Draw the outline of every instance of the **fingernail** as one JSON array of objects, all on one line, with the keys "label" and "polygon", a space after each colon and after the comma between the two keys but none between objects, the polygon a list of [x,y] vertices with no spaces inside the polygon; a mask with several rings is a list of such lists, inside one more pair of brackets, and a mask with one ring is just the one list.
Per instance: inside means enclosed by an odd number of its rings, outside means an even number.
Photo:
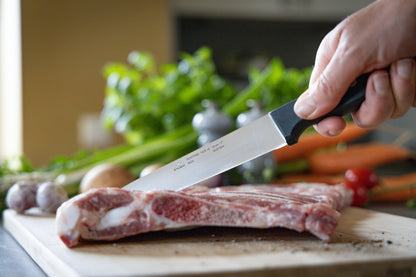
[{"label": "fingernail", "polygon": [[399,60],[397,63],[397,71],[398,75],[405,79],[409,79],[412,77],[413,69],[413,60],[411,59],[402,59],[404,60]]},{"label": "fingernail", "polygon": [[294,106],[294,110],[297,115],[303,118],[307,118],[315,111],[316,107],[313,101],[310,96],[306,93],[297,100]]},{"label": "fingernail", "polygon": [[376,93],[378,93],[380,95],[384,95],[388,93],[390,88],[388,72],[380,72],[374,75],[373,83]]},{"label": "fingernail", "polygon": [[329,131],[328,129],[328,134],[331,136],[336,136],[342,133],[343,130],[336,130],[330,129]]}]

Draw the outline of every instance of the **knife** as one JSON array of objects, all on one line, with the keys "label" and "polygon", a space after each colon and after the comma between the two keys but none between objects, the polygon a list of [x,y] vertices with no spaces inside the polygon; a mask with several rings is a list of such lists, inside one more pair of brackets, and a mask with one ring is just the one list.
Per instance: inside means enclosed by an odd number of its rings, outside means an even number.
[{"label": "knife", "polygon": [[194,151],[123,187],[122,189],[147,191],[152,190],[172,190],[177,191],[193,185],[226,171],[257,157],[284,146],[295,144],[305,129],[330,116],[343,116],[357,110],[365,98],[365,87],[370,73],[361,76],[355,80],[337,106],[330,113],[313,120],[305,120],[298,117],[293,110],[296,99],[270,112],[264,116]]}]

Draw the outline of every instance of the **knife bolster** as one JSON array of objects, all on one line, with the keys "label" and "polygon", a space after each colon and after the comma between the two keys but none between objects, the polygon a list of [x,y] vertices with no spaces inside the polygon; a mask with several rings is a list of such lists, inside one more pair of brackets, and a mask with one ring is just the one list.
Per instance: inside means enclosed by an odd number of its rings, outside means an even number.
[{"label": "knife bolster", "polygon": [[292,145],[296,143],[301,135],[305,129],[314,124],[311,121],[302,119],[297,116],[294,111],[294,105],[297,100],[294,100],[274,110],[269,113],[269,114],[280,131],[285,138],[288,145]]}]

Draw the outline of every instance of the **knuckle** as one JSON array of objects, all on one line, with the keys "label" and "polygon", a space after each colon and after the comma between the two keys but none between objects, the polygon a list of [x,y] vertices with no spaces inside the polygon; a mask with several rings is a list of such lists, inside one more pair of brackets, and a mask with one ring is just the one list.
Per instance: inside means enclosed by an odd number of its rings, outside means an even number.
[{"label": "knuckle", "polygon": [[363,116],[360,114],[354,114],[353,117],[354,122],[358,127],[363,128],[372,128],[383,122],[377,119],[376,118],[376,117]]},{"label": "knuckle", "polygon": [[392,87],[395,106],[393,111],[392,118],[397,118],[402,116],[407,113],[407,112],[413,104],[414,102],[416,92],[415,91],[415,80],[399,78],[397,75],[390,74],[392,77]]},{"label": "knuckle", "polygon": [[371,128],[377,125],[375,121],[374,123],[374,120],[370,119],[368,119],[368,116],[364,117],[359,113],[353,113],[352,116],[354,122],[358,127],[363,128]]},{"label": "knuckle", "polygon": [[366,105],[364,103],[358,111],[353,113],[353,117],[354,121],[359,127],[366,128],[371,128],[376,126],[388,120],[391,116],[393,112],[394,108],[394,104],[390,100],[385,102],[373,102]]},{"label": "knuckle", "polygon": [[392,67],[391,67],[390,71],[394,71],[394,75],[399,79],[404,82],[411,84],[413,81],[415,77],[415,60],[410,58],[404,58],[406,59],[401,59],[393,63]]},{"label": "knuckle", "polygon": [[337,96],[337,91],[336,87],[333,82],[330,81],[325,73],[326,72],[323,72],[318,80],[316,84],[316,87],[315,94],[319,94],[320,99],[324,100],[331,103],[335,102],[340,99],[339,98],[338,94]]}]

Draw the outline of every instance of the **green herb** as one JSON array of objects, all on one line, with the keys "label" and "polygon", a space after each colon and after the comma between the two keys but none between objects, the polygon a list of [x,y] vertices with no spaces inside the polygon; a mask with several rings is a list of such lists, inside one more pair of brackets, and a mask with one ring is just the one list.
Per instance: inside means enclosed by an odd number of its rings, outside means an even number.
[{"label": "green herb", "polygon": [[282,163],[281,162],[278,166],[277,174],[280,175],[290,174],[304,172],[308,170],[309,168],[309,162],[305,159],[300,159],[298,160]]},{"label": "green herb", "polygon": [[18,156],[20,157],[12,158],[8,159],[0,163],[0,177],[6,175],[18,173],[29,172],[33,171],[33,167],[30,161],[24,156]]},{"label": "green herb", "polygon": [[135,51],[130,54],[128,59],[130,64],[111,63],[104,68],[104,75],[107,80],[106,95],[104,103],[103,118],[105,125],[124,135],[128,143],[138,144],[149,138],[174,130],[191,122],[193,116],[202,110],[201,102],[205,99],[215,100],[219,105],[223,105],[232,99],[237,93],[231,85],[217,74],[211,55],[211,50],[205,47],[198,50],[194,55],[184,54],[178,63],[164,65],[157,71],[152,57],[149,53]]},{"label": "green herb", "polygon": [[409,199],[406,203],[406,207],[411,208],[416,208],[416,199],[414,198]]},{"label": "green herb", "polygon": [[270,111],[290,101],[295,99],[308,88],[308,84],[311,72],[311,68],[307,68],[302,70],[292,69],[286,69],[279,59],[273,59],[267,68],[261,72],[255,69],[251,70],[249,76],[250,85],[241,92],[231,101],[224,106],[223,111],[228,114],[235,117],[240,113],[247,110],[247,100],[252,99],[261,101],[266,111]]}]

